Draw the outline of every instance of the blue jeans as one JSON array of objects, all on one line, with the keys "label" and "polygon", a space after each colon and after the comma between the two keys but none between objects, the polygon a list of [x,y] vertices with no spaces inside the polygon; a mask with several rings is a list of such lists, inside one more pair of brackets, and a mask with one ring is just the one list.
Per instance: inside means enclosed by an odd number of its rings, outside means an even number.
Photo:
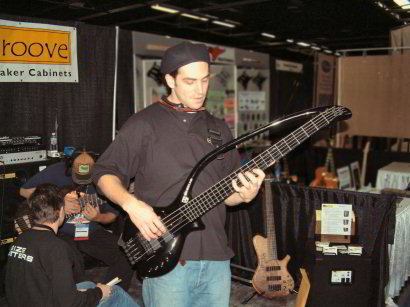
[{"label": "blue jeans", "polygon": [[[134,307],[139,307],[139,305],[130,297],[128,293],[123,290],[122,288],[115,285],[115,286],[112,287],[112,291],[110,296],[109,297],[105,299],[100,301],[100,303],[96,306],[101,307],[122,306],[129,307],[127,306]],[[81,282],[77,284],[76,285],[77,289],[84,289],[95,288],[96,284],[92,282],[88,281],[84,281],[86,282]]]},{"label": "blue jeans", "polygon": [[148,278],[143,280],[143,299],[145,307],[209,307],[220,307],[229,306],[230,293],[231,289],[231,280],[230,261],[203,261],[186,261],[183,266],[179,263],[173,270],[165,275],[154,278]]}]

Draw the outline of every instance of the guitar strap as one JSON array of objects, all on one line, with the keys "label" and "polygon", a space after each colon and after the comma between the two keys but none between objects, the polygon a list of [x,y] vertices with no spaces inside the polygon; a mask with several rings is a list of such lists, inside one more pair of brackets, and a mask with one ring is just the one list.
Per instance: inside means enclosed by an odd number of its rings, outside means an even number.
[{"label": "guitar strap", "polygon": [[[207,138],[207,142],[212,145],[216,148],[220,147],[223,143],[222,134],[220,130],[218,128],[216,120],[210,113],[206,111],[205,113],[206,115],[207,131],[208,135]],[[219,154],[217,158],[219,160],[225,159],[224,158],[223,154]]]}]

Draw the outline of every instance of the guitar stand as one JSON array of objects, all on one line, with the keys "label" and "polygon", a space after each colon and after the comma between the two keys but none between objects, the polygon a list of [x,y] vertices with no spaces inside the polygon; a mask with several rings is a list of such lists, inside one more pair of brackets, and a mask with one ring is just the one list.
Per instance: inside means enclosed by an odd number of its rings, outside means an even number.
[{"label": "guitar stand", "polygon": [[[255,270],[250,268],[231,263],[231,266],[238,269],[243,271],[247,271],[253,273],[255,273]],[[252,286],[252,280],[249,280],[232,274],[232,279],[238,280],[245,283],[250,284],[248,285]],[[240,303],[243,305],[246,305],[254,296],[258,294],[257,290],[256,292],[255,290],[250,296]]]},{"label": "guitar stand", "polygon": [[248,298],[247,298],[242,302],[241,303],[242,305],[246,305],[254,296],[258,294],[257,290],[256,292],[255,290],[254,293]]}]

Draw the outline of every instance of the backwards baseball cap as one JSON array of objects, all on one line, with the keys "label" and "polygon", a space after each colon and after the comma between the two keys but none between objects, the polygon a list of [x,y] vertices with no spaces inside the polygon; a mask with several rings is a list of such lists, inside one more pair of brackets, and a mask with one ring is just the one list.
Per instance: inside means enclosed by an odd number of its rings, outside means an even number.
[{"label": "backwards baseball cap", "polygon": [[92,168],[94,164],[94,160],[91,155],[85,152],[81,152],[74,160],[72,166],[72,180],[76,183],[81,185],[82,184],[88,184],[92,182]]},{"label": "backwards baseball cap", "polygon": [[164,75],[172,72],[185,65],[195,62],[203,62],[210,63],[210,59],[208,49],[204,44],[195,44],[187,42],[183,42],[167,49],[162,59],[161,66],[161,70]]}]

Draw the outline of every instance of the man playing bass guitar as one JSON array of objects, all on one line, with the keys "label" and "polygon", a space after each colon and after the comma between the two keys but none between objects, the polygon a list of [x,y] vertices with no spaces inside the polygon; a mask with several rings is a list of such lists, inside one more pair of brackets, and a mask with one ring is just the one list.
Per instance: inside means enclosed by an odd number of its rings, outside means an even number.
[{"label": "man playing bass guitar", "polygon": [[[188,175],[200,159],[218,146],[232,139],[230,131],[225,123],[209,114],[204,108],[210,77],[210,60],[207,47],[203,44],[181,43],[168,49],[162,59],[161,70],[170,94],[130,118],[124,125],[114,141],[94,165],[93,180],[107,197],[126,211],[144,239],[154,246],[157,239],[167,240],[166,236],[162,237],[167,231],[162,220],[151,207],[166,207],[176,199]],[[257,194],[265,176],[264,172],[258,168],[239,174],[232,182],[234,193],[201,217],[205,229],[190,232],[186,237],[178,263],[170,272],[160,276],[143,279],[143,298],[145,306],[228,306],[231,286],[230,259],[234,254],[227,244],[227,237],[224,229],[226,210],[225,205],[233,206],[243,202],[250,202]],[[206,190],[240,166],[238,151],[232,150],[220,156],[205,167],[193,184],[193,196],[197,195]],[[127,191],[131,178],[135,179],[134,188],[135,196]]]}]

